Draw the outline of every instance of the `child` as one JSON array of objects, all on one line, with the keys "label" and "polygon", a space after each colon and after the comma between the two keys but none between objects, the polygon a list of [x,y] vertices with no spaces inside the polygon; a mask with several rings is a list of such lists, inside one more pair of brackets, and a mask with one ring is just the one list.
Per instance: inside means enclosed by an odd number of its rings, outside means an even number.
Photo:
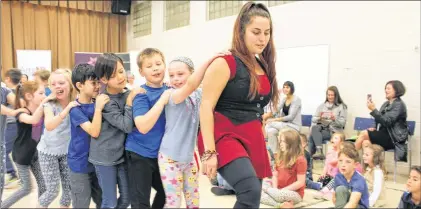
[{"label": "child", "polygon": [[407,181],[406,188],[407,186],[407,192],[404,192],[399,203],[398,208],[401,209],[405,208],[405,209],[409,208],[410,209],[421,209],[421,182],[420,184],[421,178],[421,166],[412,166],[411,169],[408,180]]},{"label": "child", "polygon": [[[356,149],[356,148],[354,143],[349,141],[344,141],[346,142],[341,143],[341,150],[346,149]],[[364,171],[360,162],[357,162],[356,165],[356,171],[362,174],[364,173]],[[338,171],[339,173],[339,170]]]},{"label": "child", "polygon": [[329,200],[332,198],[333,190],[333,184],[334,178],[338,172],[337,164],[338,160],[338,154],[340,150],[341,146],[345,139],[345,135],[343,133],[337,132],[332,135],[331,140],[331,146],[328,151],[326,155],[326,159],[323,173],[321,177],[319,178],[318,182],[322,183],[324,187],[321,190],[321,192],[315,195],[315,198],[323,198]]},{"label": "child", "polygon": [[369,200],[369,206],[378,208],[385,204],[385,181],[387,172],[386,171],[384,161],[384,151],[382,147],[378,145],[374,144],[368,146],[363,149],[364,153],[363,158],[364,164],[363,164],[365,172],[364,177],[366,181],[370,195]]},{"label": "child", "polygon": [[16,118],[17,126],[17,136],[14,142],[12,156],[14,161],[20,178],[21,188],[15,192],[10,196],[1,204],[1,208],[8,208],[31,192],[31,179],[30,170],[31,170],[37,182],[38,188],[38,198],[46,191],[45,182],[42,175],[37,153],[36,148],[41,135],[42,127],[42,120],[36,121],[29,115],[35,114],[39,119],[42,115],[43,108],[42,105],[50,98],[45,98],[44,90],[43,86],[34,81],[28,81],[22,85],[18,84],[16,91],[17,96],[15,102],[17,108],[21,108],[21,104],[20,99],[22,98],[27,106],[25,108],[29,113],[22,112],[17,114]]},{"label": "child", "polygon": [[[158,162],[158,152],[165,129],[165,115],[163,111],[165,106],[168,102],[170,94],[165,85],[163,85],[163,80],[165,73],[165,62],[163,54],[158,49],[148,48],[140,53],[137,58],[140,74],[146,78],[146,84],[141,86],[146,90],[146,94],[137,95],[133,102],[133,115],[136,127],[128,136],[125,147],[128,161],[128,174],[129,172],[131,208],[150,208],[150,197],[151,187],[157,191],[153,203],[152,208],[163,208],[166,202],[166,197],[161,178]],[[179,180],[174,178],[172,180]]]},{"label": "child", "polygon": [[[13,148],[14,141],[17,135],[17,127],[16,118],[12,116],[8,116],[6,120],[6,128],[4,133],[6,152],[6,166],[8,177],[9,177],[6,182],[6,188],[9,188],[14,181],[15,183],[18,179],[14,168],[13,163],[10,157],[10,154]],[[17,87],[20,82],[21,76],[22,78],[22,73],[20,69],[13,69],[13,68],[6,71],[5,76],[5,81],[6,87],[10,89],[14,94]]]},{"label": "child", "polygon": [[40,84],[42,84],[45,88],[45,92],[46,96],[49,96],[51,93],[51,91],[49,87],[48,86],[48,82],[51,72],[45,69],[41,69],[39,70],[38,70],[33,74],[35,78],[35,82],[36,81]]},{"label": "child", "polygon": [[[161,179],[163,179],[163,183],[166,195],[166,207],[173,207],[180,208],[182,199],[181,194],[184,193],[187,208],[199,208],[199,185],[198,181],[199,175],[198,166],[194,158],[195,149],[199,120],[199,108],[201,101],[201,90],[196,88],[198,88],[209,65],[216,57],[226,55],[224,54],[218,54],[210,59],[195,72],[193,63],[188,57],[179,57],[174,59],[170,62],[168,70],[171,84],[174,88],[171,93],[169,101],[165,108],[165,121],[166,119],[165,133],[163,137],[159,152],[158,162],[160,167]],[[180,180],[175,184],[170,184],[173,178]]]},{"label": "child", "polygon": [[[124,145],[126,138],[126,134],[131,132],[133,127],[132,106],[133,99],[137,93],[141,93],[140,89],[129,91],[125,90],[126,82],[126,76],[122,59],[112,53],[105,53],[97,59],[95,66],[95,73],[102,83],[106,85],[104,93],[111,99],[104,107],[102,111],[102,118],[101,129],[98,137],[91,141],[88,161],[93,164],[98,178],[99,184],[102,190],[102,197],[101,208],[126,208],[130,205],[129,192],[129,188],[127,172],[127,165],[124,158]],[[120,195],[117,201],[117,184]]]},{"label": "child", "polygon": [[272,206],[278,207],[285,202],[291,202],[294,204],[301,202],[304,196],[305,183],[307,166],[303,151],[299,134],[294,130],[284,130],[279,137],[279,144],[278,157],[276,160],[276,170],[273,174],[272,181],[272,188],[265,185],[263,187],[263,192],[261,198],[261,203]]},{"label": "child", "polygon": [[322,187],[322,183],[318,182],[313,182],[312,170],[312,166],[313,167],[311,154],[305,149],[308,145],[308,140],[305,134],[300,134],[301,144],[306,160],[307,164],[306,179],[306,187],[312,189],[316,190],[320,190]]},{"label": "child", "polygon": [[41,169],[46,186],[46,191],[39,198],[39,207],[47,208],[58,195],[60,190],[59,191],[60,180],[61,178],[62,192],[62,196],[60,200],[60,206],[66,208],[70,206],[71,202],[71,196],[69,176],[69,171],[67,161],[67,155],[70,138],[70,119],[68,116],[71,109],[72,108],[78,105],[74,100],[75,92],[71,82],[71,70],[59,69],[51,74],[50,84],[53,92],[50,96],[55,99],[44,104],[44,130],[40,140],[37,146],[38,153]]},{"label": "child", "polygon": [[[13,109],[7,107],[10,103],[10,105],[14,106],[15,102],[15,96],[11,91],[11,90],[3,86],[1,86],[0,105],[1,103],[0,114],[0,133],[4,133],[6,126],[6,116],[11,116],[13,117],[20,112],[24,112],[27,111],[21,108],[17,110],[13,110]],[[0,134],[0,162],[1,160],[0,167],[0,204],[1,202],[4,186],[4,180],[6,155],[4,134]]]},{"label": "child", "polygon": [[[91,136],[95,141],[101,129],[102,113],[104,106],[109,100],[108,96],[104,94],[98,96],[99,88],[98,78],[95,74],[93,65],[85,63],[76,65],[72,73],[72,83],[79,95],[77,101],[80,105],[75,107],[70,111],[71,131],[71,137],[67,159],[70,170],[70,181],[72,185],[71,189],[72,193],[72,206],[75,208],[90,208],[91,196],[97,207],[101,207],[101,198],[102,194],[94,168],[92,164],[88,162],[90,144]],[[92,99],[96,97],[95,103]]]},{"label": "child", "polygon": [[339,156],[338,165],[339,169],[339,173],[335,176],[334,191],[332,198],[333,204],[334,202],[336,208],[369,208],[369,195],[367,185],[365,180],[363,176],[358,172],[356,172],[356,164],[359,160],[358,152],[354,149],[344,149],[340,151]]}]

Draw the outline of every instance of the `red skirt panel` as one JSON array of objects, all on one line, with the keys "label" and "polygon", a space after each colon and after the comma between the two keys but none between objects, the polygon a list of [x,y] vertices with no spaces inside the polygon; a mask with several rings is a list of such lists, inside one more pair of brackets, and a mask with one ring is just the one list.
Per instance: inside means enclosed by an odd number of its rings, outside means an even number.
[{"label": "red skirt panel", "polygon": [[[226,117],[220,113],[216,112],[214,114],[214,132],[216,151],[219,153],[218,158],[218,169],[226,165],[236,159],[243,157],[248,157],[250,160],[256,172],[257,177],[261,179],[272,176],[270,164],[262,131],[262,123],[258,120],[251,121],[243,124],[235,125]],[[204,151],[203,139],[201,133],[199,133],[198,142],[198,147],[200,155],[202,155]]]}]

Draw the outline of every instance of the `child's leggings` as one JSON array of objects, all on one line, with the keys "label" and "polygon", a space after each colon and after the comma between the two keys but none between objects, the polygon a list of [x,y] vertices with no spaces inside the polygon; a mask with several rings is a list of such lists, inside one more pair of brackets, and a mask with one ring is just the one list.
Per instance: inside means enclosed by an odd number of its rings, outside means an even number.
[{"label": "child's leggings", "polygon": [[40,206],[46,208],[55,200],[59,193],[59,189],[60,181],[61,180],[62,191],[62,195],[60,201],[60,206],[68,207],[71,203],[71,195],[69,174],[69,170],[67,162],[67,155],[62,155],[56,156],[38,152],[40,165],[42,173],[46,186],[46,191],[39,198],[39,202]]},{"label": "child's leggings", "polygon": [[186,201],[186,208],[199,208],[199,186],[198,184],[199,172],[196,160],[192,158],[192,161],[188,163],[178,162],[171,159],[163,153],[159,153],[158,161],[160,170],[161,177],[164,188],[166,195],[166,203],[165,208],[181,208],[181,196],[184,192],[184,197]]},{"label": "child's leggings", "polygon": [[30,171],[32,171],[33,174],[36,180],[38,187],[38,199],[46,190],[46,188],[44,178],[43,178],[37,155],[36,157],[35,155],[30,165],[22,165],[15,163],[21,183],[21,188],[15,192],[5,200],[1,203],[1,208],[8,208],[23,198],[31,193],[32,187]]},{"label": "child's leggings", "polygon": [[275,207],[279,207],[282,203],[290,201],[292,201],[294,205],[302,201],[301,197],[297,192],[283,189],[272,188],[268,185],[264,185],[264,188],[262,192],[261,199],[261,203],[267,205]]}]

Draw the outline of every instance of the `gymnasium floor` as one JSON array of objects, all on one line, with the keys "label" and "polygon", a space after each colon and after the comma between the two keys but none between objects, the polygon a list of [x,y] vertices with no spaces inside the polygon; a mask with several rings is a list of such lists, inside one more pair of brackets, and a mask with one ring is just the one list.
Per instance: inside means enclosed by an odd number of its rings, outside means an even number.
[{"label": "gymnasium floor", "polygon": [[[220,197],[213,195],[210,191],[211,186],[209,182],[205,176],[200,176],[200,182],[201,202],[200,204],[202,208],[232,208],[235,201],[235,196],[220,196]],[[396,208],[405,187],[406,180],[407,176],[398,176],[396,185],[393,181],[393,175],[389,173],[389,179],[386,183],[386,187],[387,203],[386,208]],[[298,206],[304,208],[322,208],[331,207],[334,205],[330,202],[326,201],[321,201],[313,199],[312,194],[316,191],[312,190],[306,190],[305,195],[304,202]],[[35,190],[35,188],[31,194],[12,206],[12,208],[32,208],[36,207],[37,197]],[[314,170],[313,169],[314,175],[316,178],[322,170],[322,163],[315,161]],[[4,192],[3,198],[7,197],[15,191],[17,187],[13,189],[6,189]],[[50,206],[50,208],[59,208],[59,196]],[[267,208],[269,207],[261,204],[261,208]],[[95,208],[95,204],[91,204],[91,208]],[[33,181],[34,185],[35,183],[34,179]],[[183,203],[182,207],[185,205]]]}]

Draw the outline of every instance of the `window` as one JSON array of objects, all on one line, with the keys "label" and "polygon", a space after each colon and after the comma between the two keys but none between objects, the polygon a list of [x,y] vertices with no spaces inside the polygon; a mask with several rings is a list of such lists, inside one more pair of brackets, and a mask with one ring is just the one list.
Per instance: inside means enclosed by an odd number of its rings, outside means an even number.
[{"label": "window", "polygon": [[241,9],[243,5],[243,1],[208,1],[207,4],[207,20],[211,20],[228,16],[237,15]]},{"label": "window", "polygon": [[180,27],[186,26],[190,24],[190,1],[166,1],[165,4],[165,19],[164,17],[165,23],[165,30],[168,30]]},{"label": "window", "polygon": [[268,2],[268,6],[270,7],[284,4],[294,2],[293,0],[269,0]]},{"label": "window", "polygon": [[134,10],[132,22],[133,26],[133,33],[134,37],[138,37],[147,35],[151,34],[151,1],[141,1],[143,2],[134,5]]}]

